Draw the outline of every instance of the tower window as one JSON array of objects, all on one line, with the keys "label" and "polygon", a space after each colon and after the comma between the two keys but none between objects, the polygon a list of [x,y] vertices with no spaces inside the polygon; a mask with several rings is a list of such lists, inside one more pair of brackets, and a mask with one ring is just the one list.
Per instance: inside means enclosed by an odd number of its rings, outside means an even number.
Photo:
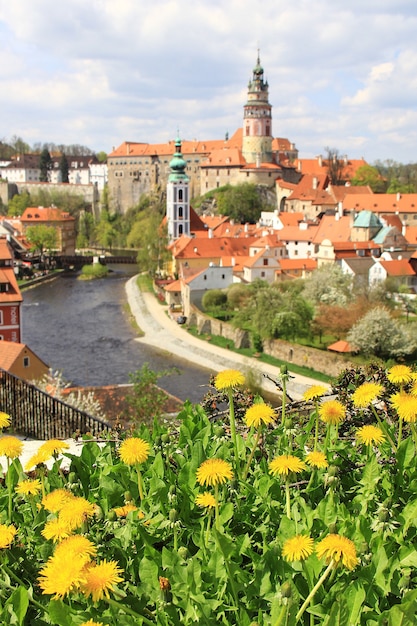
[{"label": "tower window", "polygon": [[178,234],[181,235],[183,234],[183,226],[181,223],[178,227]]},{"label": "tower window", "polygon": [[180,189],[178,191],[178,200],[181,201],[183,200],[183,191],[184,190]]},{"label": "tower window", "polygon": [[183,208],[181,205],[178,209],[178,216],[181,220],[183,217]]}]

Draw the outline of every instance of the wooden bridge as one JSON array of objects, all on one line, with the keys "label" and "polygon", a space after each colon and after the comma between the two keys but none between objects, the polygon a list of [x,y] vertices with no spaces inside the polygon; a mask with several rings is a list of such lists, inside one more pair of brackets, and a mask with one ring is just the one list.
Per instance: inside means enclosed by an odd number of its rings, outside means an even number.
[{"label": "wooden bridge", "polygon": [[88,255],[54,256],[53,259],[58,268],[68,269],[69,268],[80,269],[85,265],[92,265],[94,258],[98,258],[101,265],[126,264],[137,265],[136,254],[135,252],[134,254],[130,255],[106,256],[108,255]]}]

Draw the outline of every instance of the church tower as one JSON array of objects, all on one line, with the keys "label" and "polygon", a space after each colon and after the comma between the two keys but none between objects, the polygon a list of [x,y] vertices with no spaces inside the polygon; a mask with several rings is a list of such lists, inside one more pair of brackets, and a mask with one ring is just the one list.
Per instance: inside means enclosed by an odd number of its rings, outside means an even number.
[{"label": "church tower", "polygon": [[257,63],[253,71],[253,76],[248,85],[248,92],[247,101],[244,107],[242,154],[248,163],[256,163],[258,167],[261,162],[273,162],[272,147],[272,118],[271,111],[272,107],[269,103],[268,82],[264,80],[264,71],[260,63],[259,51],[258,53]]},{"label": "church tower", "polygon": [[169,164],[171,172],[169,175],[167,185],[167,218],[168,238],[170,242],[179,238],[182,234],[190,236],[190,209],[189,186],[189,178],[185,172],[186,167],[186,163],[181,152],[181,141],[178,136],[175,141],[176,150]]}]

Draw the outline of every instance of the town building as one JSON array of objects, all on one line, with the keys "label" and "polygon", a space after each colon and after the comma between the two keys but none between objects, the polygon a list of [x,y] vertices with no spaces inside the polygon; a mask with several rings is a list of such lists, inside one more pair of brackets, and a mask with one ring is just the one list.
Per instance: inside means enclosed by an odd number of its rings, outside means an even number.
[{"label": "town building", "polygon": [[0,368],[5,371],[27,381],[38,381],[48,374],[49,368],[27,345],[22,343],[4,340],[0,342]]},{"label": "town building", "polygon": [[55,207],[27,207],[21,217],[23,234],[26,234],[29,227],[37,225],[43,225],[55,228],[57,235],[57,245],[56,249],[60,254],[70,256],[75,254],[76,242],[76,219],[68,213]]},{"label": "town building", "polygon": [[[229,184],[253,183],[274,188],[277,177],[297,181],[300,177],[291,163],[298,158],[298,152],[293,143],[284,138],[274,138],[272,132],[272,107],[269,101],[269,87],[258,55],[257,61],[248,85],[247,100],[244,105],[243,128],[238,129],[230,138],[227,133],[223,139],[204,141],[182,141],[182,157],[186,163],[185,173],[189,179],[189,190],[191,199],[213,189]],[[110,201],[113,210],[124,213],[131,207],[138,203],[142,194],[163,193],[171,173],[170,164],[175,147],[175,141],[170,141],[164,144],[153,144],[133,142],[124,142],[108,154],[108,180]]]},{"label": "town building", "polygon": [[21,307],[23,299],[17,282],[13,265],[13,252],[11,247],[6,238],[0,240],[0,340],[12,342],[21,342]]}]

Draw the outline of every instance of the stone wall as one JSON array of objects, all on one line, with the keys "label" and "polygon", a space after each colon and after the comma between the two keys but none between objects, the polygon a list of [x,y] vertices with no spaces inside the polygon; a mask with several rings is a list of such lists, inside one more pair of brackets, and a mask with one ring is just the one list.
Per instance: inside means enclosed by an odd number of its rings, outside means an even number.
[{"label": "stone wall", "polygon": [[[340,372],[353,365],[348,358],[338,354],[307,347],[281,340],[269,340],[264,343],[264,353],[286,362],[291,368],[291,364],[307,367],[335,378]],[[197,327],[200,334],[221,336],[234,342],[235,348],[248,348],[251,344],[249,332],[234,328],[231,324],[214,319],[205,315],[192,304],[188,324]]]}]

